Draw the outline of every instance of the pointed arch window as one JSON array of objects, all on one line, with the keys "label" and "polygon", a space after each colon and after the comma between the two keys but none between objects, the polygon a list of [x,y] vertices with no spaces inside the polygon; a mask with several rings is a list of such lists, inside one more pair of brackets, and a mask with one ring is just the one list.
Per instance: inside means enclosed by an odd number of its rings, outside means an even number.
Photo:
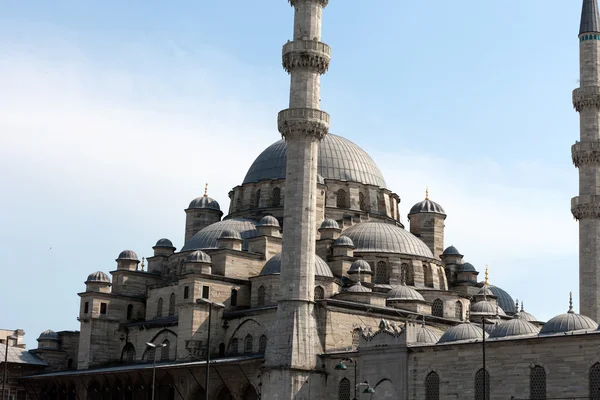
[{"label": "pointed arch window", "polygon": [[162,344],[163,344],[163,347],[161,349],[161,361],[167,361],[169,360],[170,348],[170,341],[167,339],[165,339]]},{"label": "pointed arch window", "polygon": [[462,302],[458,301],[455,304],[455,318],[456,318],[462,321],[463,319],[463,307]]},{"label": "pointed arch window", "polygon": [[264,353],[266,352],[267,342],[267,336],[265,335],[261,335],[259,341],[259,353],[265,354]]},{"label": "pointed arch window", "polygon": [[436,372],[432,371],[426,376],[425,383],[425,390],[426,394],[425,396],[425,400],[439,400],[440,396],[439,395],[439,389],[440,381],[439,376]]},{"label": "pointed arch window", "polygon": [[317,286],[315,287],[314,296],[314,300],[321,300],[325,298],[325,294],[324,290],[321,286]]},{"label": "pointed arch window", "polygon": [[336,207],[341,208],[348,208],[347,206],[346,197],[346,193],[343,189],[339,189],[336,193]]},{"label": "pointed arch window", "polygon": [[265,304],[265,290],[264,286],[261,285],[258,289],[258,306],[264,306]]},{"label": "pointed arch window", "polygon": [[136,354],[135,349],[132,343],[127,343],[124,347],[122,353],[122,362],[127,363],[131,363],[135,362]]},{"label": "pointed arch window", "polygon": [[380,284],[385,284],[389,283],[389,277],[388,270],[386,262],[382,261],[380,261],[376,264],[375,273],[375,282],[373,283]]},{"label": "pointed arch window", "polygon": [[163,299],[161,298],[159,298],[157,302],[157,312],[156,314],[157,318],[161,318],[163,315]]},{"label": "pointed arch window", "polygon": [[432,314],[433,316],[442,317],[444,316],[443,307],[444,309],[444,304],[442,300],[440,299],[435,299],[432,305]]},{"label": "pointed arch window", "polygon": [[351,398],[351,385],[350,381],[346,378],[343,378],[340,382],[339,384],[338,397],[339,400],[350,400]]},{"label": "pointed arch window", "polygon": [[600,400],[600,363],[596,363],[590,368],[589,375],[589,398],[593,400]]},{"label": "pointed arch window", "polygon": [[230,349],[230,353],[236,355],[234,354],[238,354],[239,348],[239,343],[237,338],[233,338],[231,342]]},{"label": "pointed arch window", "polygon": [[252,353],[253,351],[253,339],[252,335],[249,334],[245,337],[244,342],[244,353]]},{"label": "pointed arch window", "polygon": [[176,297],[174,293],[173,292],[170,296],[169,301],[169,314],[170,316],[175,315],[175,311]]},{"label": "pointed arch window", "polygon": [[[475,376],[475,400],[482,400],[486,399],[490,399],[490,378],[489,373],[486,369],[484,376],[484,370],[480,368],[477,372]],[[485,397],[484,394],[484,385],[485,387]],[[485,385],[483,384],[485,380]]]},{"label": "pointed arch window", "polygon": [[545,370],[542,366],[536,365],[531,369],[530,380],[530,399],[537,400],[546,400],[546,374]]},{"label": "pointed arch window", "polygon": [[272,205],[273,207],[277,207],[281,205],[281,190],[279,187],[275,187],[272,192]]}]

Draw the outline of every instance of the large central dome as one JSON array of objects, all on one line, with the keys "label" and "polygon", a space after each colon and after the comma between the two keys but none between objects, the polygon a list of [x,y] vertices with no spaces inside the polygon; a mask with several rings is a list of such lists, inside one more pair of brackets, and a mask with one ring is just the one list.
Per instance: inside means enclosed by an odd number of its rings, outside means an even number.
[{"label": "large central dome", "polygon": [[[328,134],[319,145],[318,172],[324,179],[329,179],[356,182],[386,188],[387,186],[382,174],[370,156],[361,148],[349,140],[339,136]],[[271,145],[260,154],[249,169],[243,182],[244,184],[253,182],[286,178],[287,142],[280,140]]]}]

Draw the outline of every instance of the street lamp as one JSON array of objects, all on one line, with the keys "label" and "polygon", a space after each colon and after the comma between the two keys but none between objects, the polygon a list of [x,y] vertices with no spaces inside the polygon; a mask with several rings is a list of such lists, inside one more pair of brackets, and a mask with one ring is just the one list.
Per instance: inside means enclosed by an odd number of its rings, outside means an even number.
[{"label": "street lamp", "polygon": [[213,302],[207,299],[201,298],[196,300],[196,304],[204,304],[208,305],[209,312],[208,313],[208,322],[207,345],[206,363],[205,378],[205,400],[209,400],[209,374],[210,352],[210,345],[211,323],[212,309],[214,305],[216,308],[224,308],[225,304]]},{"label": "street lamp", "polygon": [[153,367],[152,388],[152,397],[151,395],[152,400],[156,399],[155,398],[155,376],[156,368],[155,370],[156,362],[156,349],[165,347],[168,344],[164,343],[160,344],[155,344],[150,342],[146,342],[146,346],[150,348],[154,349],[155,352],[153,360]]},{"label": "street lamp", "polygon": [[358,400],[357,393],[358,387],[363,386],[367,386],[367,388],[362,392],[365,393],[371,394],[375,393],[375,389],[371,387],[368,381],[361,383],[357,383],[357,365],[356,361],[352,358],[345,357],[333,368],[336,370],[346,371],[348,368],[345,362],[353,364],[354,368],[354,384],[355,382],[354,396],[353,400]]},{"label": "street lamp", "polygon": [[7,336],[6,339],[5,355],[4,362],[4,368],[2,384],[2,392],[1,399],[4,400],[5,389],[5,385],[7,378],[8,370],[7,372],[8,362],[8,361],[9,340],[18,340],[18,338],[14,336]]}]

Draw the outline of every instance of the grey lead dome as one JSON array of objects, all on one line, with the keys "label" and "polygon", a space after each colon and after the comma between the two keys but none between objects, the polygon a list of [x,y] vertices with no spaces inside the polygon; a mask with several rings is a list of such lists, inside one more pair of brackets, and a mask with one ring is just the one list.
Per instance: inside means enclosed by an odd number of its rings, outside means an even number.
[{"label": "grey lead dome", "polygon": [[258,226],[271,227],[280,227],[279,221],[274,217],[269,215],[270,216],[265,216],[261,218],[258,224]]},{"label": "grey lead dome", "polygon": [[[444,343],[458,341],[478,339],[482,341],[484,333],[482,329],[475,325],[467,322],[450,328],[443,334],[438,343]],[[485,337],[487,338],[489,334],[485,333]]]},{"label": "grey lead dome", "polygon": [[88,276],[86,282],[108,283],[112,282],[111,281],[109,276],[105,273],[101,271],[96,271]]},{"label": "grey lead dome", "polygon": [[[281,274],[281,270],[282,256],[280,252],[268,260],[263,267],[259,274],[260,276],[277,274]],[[315,255],[315,276],[326,277],[333,277],[331,270],[325,261],[319,257],[320,256]]]},{"label": "grey lead dome", "polygon": [[539,329],[531,323],[521,319],[515,318],[508,321],[502,322],[496,326],[494,330],[490,334],[489,338],[495,338],[517,336],[537,335],[539,333]]},{"label": "grey lead dome", "polygon": [[598,324],[589,317],[569,311],[569,312],[554,317],[544,324],[539,334],[551,334],[585,330],[594,330],[598,328]]},{"label": "grey lead dome", "polygon": [[212,224],[206,227],[195,234],[186,242],[181,251],[197,250],[214,249],[218,249],[218,240],[223,232],[229,230],[237,231],[244,240],[243,249],[247,248],[245,239],[258,236],[258,232],[256,229],[256,222],[249,219],[234,218],[221,221]]},{"label": "grey lead dome", "polygon": [[220,206],[218,202],[210,197],[209,197],[205,195],[195,199],[190,203],[188,208],[191,209],[209,209],[216,210],[220,211]]},{"label": "grey lead dome", "polygon": [[57,333],[51,330],[46,330],[40,334],[37,340],[39,341],[44,340],[46,340],[59,341],[59,337]]},{"label": "grey lead dome", "polygon": [[340,229],[339,224],[333,219],[325,219],[322,223],[320,227],[320,229]]},{"label": "grey lead dome", "polygon": [[[361,148],[347,139],[329,133],[321,142],[319,148],[317,173],[325,179],[329,179],[356,182],[386,188],[387,186],[382,174],[370,156]],[[280,140],[267,148],[258,156],[248,171],[242,184],[267,180],[284,179],[286,176],[287,144],[284,140]]]},{"label": "grey lead dome", "polygon": [[154,247],[172,248],[174,249],[173,243],[168,239],[166,238],[163,238],[159,239]]},{"label": "grey lead dome", "polygon": [[117,260],[126,260],[139,261],[137,254],[134,251],[130,250],[125,250],[121,252],[118,257]]},{"label": "grey lead dome", "polygon": [[409,212],[409,216],[413,214],[422,213],[434,213],[446,215],[444,210],[441,205],[428,199],[426,199],[414,205]]},{"label": "grey lead dome", "polygon": [[186,262],[193,263],[211,263],[212,261],[210,256],[204,252],[202,251],[197,250],[188,255],[186,259]]},{"label": "grey lead dome", "polygon": [[429,258],[434,258],[432,253],[428,246],[418,238],[409,232],[395,225],[391,224],[376,222],[364,222],[351,226],[344,231],[344,235],[348,236],[353,241],[355,248],[355,252],[378,252],[402,254],[414,255]]}]

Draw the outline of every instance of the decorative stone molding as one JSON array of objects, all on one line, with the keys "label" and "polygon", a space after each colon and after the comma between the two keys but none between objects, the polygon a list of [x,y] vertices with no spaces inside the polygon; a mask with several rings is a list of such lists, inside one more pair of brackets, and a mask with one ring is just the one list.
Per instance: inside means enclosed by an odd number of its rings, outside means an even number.
[{"label": "decorative stone molding", "polygon": [[314,2],[319,4],[324,8],[328,5],[328,1],[330,0],[289,0],[289,2],[291,5],[295,7],[298,3],[305,2]]},{"label": "decorative stone molding", "polygon": [[331,49],[327,44],[314,40],[297,40],[284,44],[282,51],[282,64],[284,69],[289,73],[296,68],[310,69],[323,75],[328,69],[330,61]]},{"label": "decorative stone molding", "polygon": [[322,140],[324,136],[328,133],[330,117],[326,112],[317,109],[299,108],[281,110],[278,115],[278,127],[279,131],[284,137],[288,139],[297,135],[308,136],[313,136],[319,140]]},{"label": "decorative stone molding", "polygon": [[572,159],[575,166],[578,167],[581,165],[587,165],[591,164],[600,165],[600,141],[596,141],[594,142],[576,142],[572,147]]},{"label": "decorative stone molding", "polygon": [[572,198],[571,203],[571,210],[573,215],[576,220],[587,219],[600,219],[600,195],[583,195]]},{"label": "decorative stone molding", "polygon": [[585,107],[595,107],[600,108],[600,86],[587,86],[573,90],[573,105],[577,112],[579,112]]}]

